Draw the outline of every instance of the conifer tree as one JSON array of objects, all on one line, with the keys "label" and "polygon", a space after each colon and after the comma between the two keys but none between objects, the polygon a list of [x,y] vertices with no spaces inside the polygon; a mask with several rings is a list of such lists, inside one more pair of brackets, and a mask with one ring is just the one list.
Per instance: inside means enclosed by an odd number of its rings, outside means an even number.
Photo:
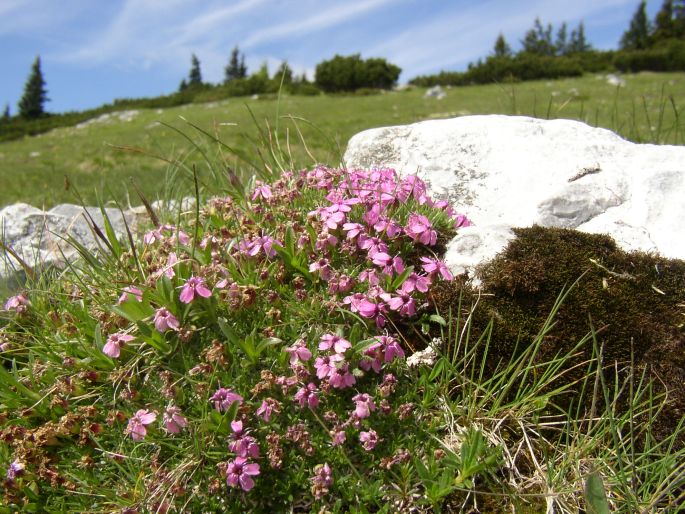
[{"label": "conifer tree", "polygon": [[510,57],[512,54],[511,48],[505,39],[502,33],[500,33],[495,43],[493,52],[495,57]]},{"label": "conifer tree", "polygon": [[202,85],[202,78],[200,66],[200,62],[195,54],[192,54],[191,61],[191,69],[189,73],[188,86],[197,86]]},{"label": "conifer tree", "polygon": [[228,82],[235,79],[247,78],[247,68],[245,64],[245,56],[240,54],[238,46],[235,46],[232,51],[229,63],[225,69],[225,78],[224,82]]},{"label": "conifer tree", "polygon": [[34,119],[40,117],[44,114],[44,103],[49,100],[47,97],[47,92],[45,88],[46,84],[42,74],[39,56],[37,56],[32,66],[32,69],[24,89],[24,93],[18,105],[20,116],[27,119]]},{"label": "conifer tree", "polygon": [[572,31],[569,44],[567,53],[581,53],[590,51],[593,47],[587,42],[585,34],[584,23],[581,21],[576,29]]},{"label": "conifer tree", "polygon": [[558,29],[554,46],[555,48],[555,53],[559,55],[565,55],[568,51],[567,30],[567,26],[566,22],[563,22],[559,29]]},{"label": "conifer tree", "polygon": [[635,13],[631,21],[629,29],[623,35],[620,42],[620,48],[623,50],[639,50],[647,48],[650,44],[650,39],[651,25],[647,16],[646,7],[646,1],[642,0]]},{"label": "conifer tree", "polygon": [[10,108],[9,104],[5,104],[5,107],[3,111],[2,119],[6,121],[7,120],[9,120],[11,116],[10,112]]},{"label": "conifer tree", "polygon": [[293,80],[293,73],[287,61],[283,61],[279,67],[275,72],[273,78],[274,81],[279,84],[283,81],[283,84],[292,84]]},{"label": "conifer tree", "polygon": [[664,0],[662,6],[655,17],[653,38],[656,41],[667,39],[675,37],[674,12],[673,0]]},{"label": "conifer tree", "polygon": [[536,18],[534,22],[534,26],[527,32],[522,43],[524,52],[541,55],[554,55],[554,48],[552,42],[552,27],[549,23],[545,29],[542,24],[539,18]]}]

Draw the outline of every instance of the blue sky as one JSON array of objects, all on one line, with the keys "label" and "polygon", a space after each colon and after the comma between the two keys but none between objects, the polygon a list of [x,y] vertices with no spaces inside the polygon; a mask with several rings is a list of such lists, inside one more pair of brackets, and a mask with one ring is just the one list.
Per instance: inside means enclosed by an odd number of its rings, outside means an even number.
[{"label": "blue sky", "polygon": [[[469,62],[488,55],[500,31],[515,50],[536,16],[557,28],[564,20],[572,28],[584,20],[588,39],[597,49],[615,48],[638,4],[638,0],[215,0],[0,0],[0,61],[3,71],[0,83],[0,109],[7,102],[14,114],[34,57],[40,54],[50,100],[46,107],[53,112],[84,109],[124,97],[154,96],[174,91],[189,69],[192,52],[199,57],[205,81],[220,82],[232,48],[237,44],[245,54],[249,73],[266,61],[272,73],[281,60],[287,59],[296,72],[307,72],[311,79],[317,63],[336,54],[361,53],[363,57],[384,57],[404,69],[400,81],[442,70],[463,70]],[[652,19],[661,4],[661,0],[648,1],[648,12]]]}]

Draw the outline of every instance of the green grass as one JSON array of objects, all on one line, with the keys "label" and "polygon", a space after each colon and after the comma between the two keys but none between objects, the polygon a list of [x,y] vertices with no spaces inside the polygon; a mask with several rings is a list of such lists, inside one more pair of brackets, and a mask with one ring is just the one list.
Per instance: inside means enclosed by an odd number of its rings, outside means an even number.
[{"label": "green grass", "polygon": [[[279,127],[283,146],[288,134],[296,161],[312,162],[298,144],[298,127],[315,159],[332,165],[337,163],[348,139],[357,132],[368,128],[473,114],[512,114],[551,118],[578,119],[595,126],[608,128],[633,141],[663,144],[685,144],[685,73],[642,73],[625,76],[627,87],[617,88],[592,75],[576,79],[451,88],[443,100],[423,99],[424,89],[367,96],[335,96],[266,98],[260,99],[238,98],[217,104],[197,104],[161,110],[142,110],[133,121],[90,126],[84,129],[62,128],[40,136],[0,144],[0,206],[20,201],[47,207],[63,202],[76,202],[72,187],[77,188],[88,203],[95,202],[95,190],[100,190],[105,198],[128,202],[129,178],[134,177],[145,194],[153,199],[164,194],[161,188],[169,168],[167,160],[181,159],[188,164],[201,161],[198,152],[189,150],[188,141],[170,128],[156,123],[160,122],[184,129],[188,127],[179,116],[217,135],[230,146],[258,157],[249,137],[256,138],[258,132],[248,106],[261,126]],[[182,174],[174,183],[186,191],[192,190],[189,174]],[[298,121],[297,125],[288,119],[289,115],[311,122]],[[236,166],[230,157],[224,165]],[[115,147],[129,147],[128,152]],[[140,204],[136,197],[130,203]]]},{"label": "green grass", "polygon": [[[82,248],[83,259],[57,275],[51,271],[20,285],[30,303],[25,312],[0,311],[0,473],[23,467],[11,480],[0,481],[0,512],[159,512],[170,502],[173,511],[252,512],[469,512],[591,512],[648,512],[674,512],[685,500],[684,422],[658,441],[651,422],[664,407],[664,397],[638,372],[627,381],[609,372],[597,331],[581,335],[568,350],[551,355],[543,350],[547,340],[558,336],[556,320],[580,280],[562,290],[536,333],[521,337],[518,354],[503,361],[494,320],[477,327],[480,304],[455,290],[456,298],[441,302],[436,286],[424,294],[416,291],[418,314],[387,311],[387,325],[379,330],[372,313],[355,312],[341,299],[353,291],[373,300],[375,294],[359,273],[373,265],[366,252],[340,244],[346,237],[339,227],[330,229],[338,242],[324,238],[323,216],[307,214],[335,200],[319,188],[347,176],[334,170],[280,176],[285,167],[305,167],[307,151],[298,144],[278,146],[263,123],[245,122],[245,129],[255,126],[263,131],[243,157],[256,163],[257,177],[272,182],[272,199],[254,196],[256,183],[232,180],[223,170],[227,160],[240,171],[250,167],[210,137],[194,146],[188,141],[201,133],[181,121],[182,132],[166,129],[178,156],[193,150],[208,157],[194,168],[189,157],[167,172],[198,172],[198,197],[224,196],[189,212],[162,214],[191,237],[186,242],[173,230],[146,244],[107,237],[109,250],[97,258]],[[254,491],[245,492],[226,483],[225,465],[236,460],[230,421],[239,417],[260,446],[260,455],[249,458],[261,466]],[[331,353],[318,345],[324,334],[338,334],[352,342],[344,355],[356,378],[355,387],[336,389],[329,377],[316,377],[314,359]],[[387,205],[386,215],[405,228],[416,213],[427,216],[444,241],[454,233],[448,214],[414,197]],[[429,345],[434,347],[434,363],[413,368],[402,358],[365,353],[378,335],[392,335],[408,355]],[[441,251],[415,242],[408,232],[393,239],[380,234],[394,254],[423,274],[419,257]],[[337,273],[357,278],[351,291],[336,294],[312,266],[324,257]],[[180,293],[191,276],[204,278],[212,289],[211,297],[182,301]],[[373,396],[376,409],[357,423],[347,423],[359,392]],[[134,438],[126,429],[141,409],[158,413],[143,438]],[[176,435],[165,431],[161,416],[173,403],[189,421]],[[311,381],[319,390],[321,405],[313,410],[299,405],[293,394]],[[209,398],[222,386],[243,395],[244,403],[222,410]],[[243,245],[267,234],[283,242],[272,256],[264,248],[252,256]],[[290,366],[286,347],[305,344],[313,354],[296,373]],[[152,316],[164,307],[182,323],[179,331],[155,327]],[[117,357],[105,348],[105,342],[121,332],[132,335]],[[333,481],[317,489],[313,480],[323,462],[332,466]],[[265,399],[276,399],[281,409],[268,421],[256,414]],[[393,293],[408,276],[395,270],[379,283]],[[376,430],[381,439],[373,450],[361,447],[360,438],[364,430]],[[323,141],[304,136],[308,147],[329,157],[337,152]],[[369,206],[353,202],[347,221],[361,221]],[[362,369],[368,357],[382,360],[383,373]],[[347,440],[339,446],[331,445],[331,430],[346,432]],[[140,303],[133,294],[118,301],[123,290],[131,285],[141,289]],[[379,98],[339,98],[340,103],[379,102]],[[576,360],[582,347],[593,349],[579,366]],[[159,181],[160,197],[174,188]],[[379,190],[381,186],[367,181],[362,189]],[[397,379],[395,386],[382,375],[390,371]],[[284,387],[285,378],[296,378],[296,386]],[[179,260],[168,265],[172,251]]]}]

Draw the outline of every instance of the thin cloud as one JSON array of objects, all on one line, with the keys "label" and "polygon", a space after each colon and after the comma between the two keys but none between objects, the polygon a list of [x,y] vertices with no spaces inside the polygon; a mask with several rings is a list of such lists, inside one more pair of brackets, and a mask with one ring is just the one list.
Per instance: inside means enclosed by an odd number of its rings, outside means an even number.
[{"label": "thin cloud", "polygon": [[245,49],[286,38],[296,38],[317,31],[323,30],[343,23],[360,16],[368,12],[398,0],[370,0],[363,2],[352,2],[337,6],[303,19],[296,15],[295,19],[257,31],[243,42]]},{"label": "thin cloud", "polygon": [[539,1],[521,2],[503,7],[500,3],[498,16],[492,16],[492,2],[479,4],[468,9],[461,9],[449,15],[442,14],[431,21],[410,28],[398,35],[370,49],[367,55],[382,55],[401,66],[405,72],[403,77],[410,77],[443,69],[453,69],[479,57],[484,57],[491,51],[498,33],[503,32],[511,47],[517,47],[525,32],[530,29],[535,18],[539,17],[544,24],[551,23],[556,27],[566,20],[570,25],[569,31],[579,21],[590,18],[603,11],[610,12],[618,6],[632,5],[633,0],[607,0],[603,2],[592,0],[577,0],[573,3],[558,0],[552,1]]}]

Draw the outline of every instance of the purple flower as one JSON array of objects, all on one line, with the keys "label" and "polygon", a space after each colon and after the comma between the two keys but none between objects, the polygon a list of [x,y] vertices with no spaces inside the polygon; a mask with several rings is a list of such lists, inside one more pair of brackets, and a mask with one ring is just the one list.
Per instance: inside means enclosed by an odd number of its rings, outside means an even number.
[{"label": "purple flower", "polygon": [[363,419],[369,417],[372,411],[376,410],[376,406],[371,396],[365,393],[355,395],[352,399],[355,403],[355,408],[354,415],[359,419]]},{"label": "purple flower", "polygon": [[254,486],[254,481],[251,477],[260,475],[259,464],[255,463],[249,463],[247,459],[243,457],[238,457],[234,460],[228,462],[227,469],[227,486],[234,487],[240,486],[245,491],[250,491]]},{"label": "purple flower", "polygon": [[16,458],[10,465],[6,473],[6,478],[10,483],[14,483],[16,477],[20,476],[24,473],[25,469],[25,464]]},{"label": "purple flower", "polygon": [[128,334],[118,333],[109,336],[106,343],[103,348],[102,352],[110,357],[114,358],[118,358],[120,354],[121,347],[126,343],[131,341],[135,339],[134,337]]},{"label": "purple flower", "polygon": [[368,431],[361,431],[359,437],[361,443],[363,447],[366,451],[370,451],[374,449],[378,442],[379,441],[377,433],[372,429]]},{"label": "purple flower", "polygon": [[124,288],[122,293],[117,302],[117,304],[123,303],[129,300],[132,295],[136,301],[141,302],[143,301],[143,296],[142,298],[143,293],[140,289],[135,286],[130,286]]},{"label": "purple flower", "polygon": [[432,224],[425,216],[413,213],[409,215],[407,225],[405,228],[405,232],[410,238],[423,244],[429,246],[435,245],[437,241],[437,232],[432,229]]},{"label": "purple flower", "polygon": [[207,287],[203,278],[199,277],[191,276],[186,282],[183,287],[179,298],[181,302],[188,304],[192,302],[196,295],[206,298],[210,297],[212,293]]},{"label": "purple flower", "polygon": [[453,280],[453,276],[449,270],[445,263],[439,260],[426,257],[421,257],[422,265],[423,269],[431,276],[439,274],[447,281]]},{"label": "purple flower", "polygon": [[319,399],[317,393],[317,389],[314,383],[309,383],[308,385],[299,389],[295,395],[294,398],[299,404],[302,409],[307,406],[311,409],[316,409],[319,404]]},{"label": "purple flower", "polygon": [[132,439],[138,441],[142,440],[146,434],[146,426],[152,423],[156,420],[157,414],[153,412],[143,409],[139,409],[129,421],[125,433],[131,436]]},{"label": "purple flower", "polygon": [[325,334],[321,337],[318,349],[323,351],[333,349],[336,353],[341,354],[343,353],[352,346],[350,342],[343,338],[339,336],[332,334]]},{"label": "purple flower", "polygon": [[18,294],[20,295],[13,296],[8,299],[4,305],[4,310],[9,311],[13,310],[18,314],[25,313],[30,303],[24,294]]},{"label": "purple flower", "polygon": [[181,433],[179,432],[189,424],[186,417],[181,414],[181,410],[176,406],[169,406],[165,411],[163,415],[163,422],[167,431],[170,433]]},{"label": "purple flower", "polygon": [[312,354],[310,350],[306,347],[306,343],[302,340],[298,340],[291,346],[285,348],[285,351],[290,354],[290,364],[292,365],[296,364],[301,361],[306,362],[312,358]]},{"label": "purple flower", "polygon": [[232,404],[232,403],[237,402],[242,403],[243,397],[234,392],[230,389],[224,388],[220,388],[210,397],[210,401],[214,402],[214,406],[216,410],[220,412],[228,410]]},{"label": "purple flower", "polygon": [[154,325],[156,329],[160,332],[164,333],[168,330],[172,330],[176,331],[180,328],[180,324],[177,318],[166,308],[162,307],[155,312],[154,319]]},{"label": "purple flower", "polygon": [[313,273],[318,272],[318,273],[322,280],[327,281],[331,279],[333,275],[333,272],[331,268],[327,259],[323,258],[309,265],[309,271]]}]

